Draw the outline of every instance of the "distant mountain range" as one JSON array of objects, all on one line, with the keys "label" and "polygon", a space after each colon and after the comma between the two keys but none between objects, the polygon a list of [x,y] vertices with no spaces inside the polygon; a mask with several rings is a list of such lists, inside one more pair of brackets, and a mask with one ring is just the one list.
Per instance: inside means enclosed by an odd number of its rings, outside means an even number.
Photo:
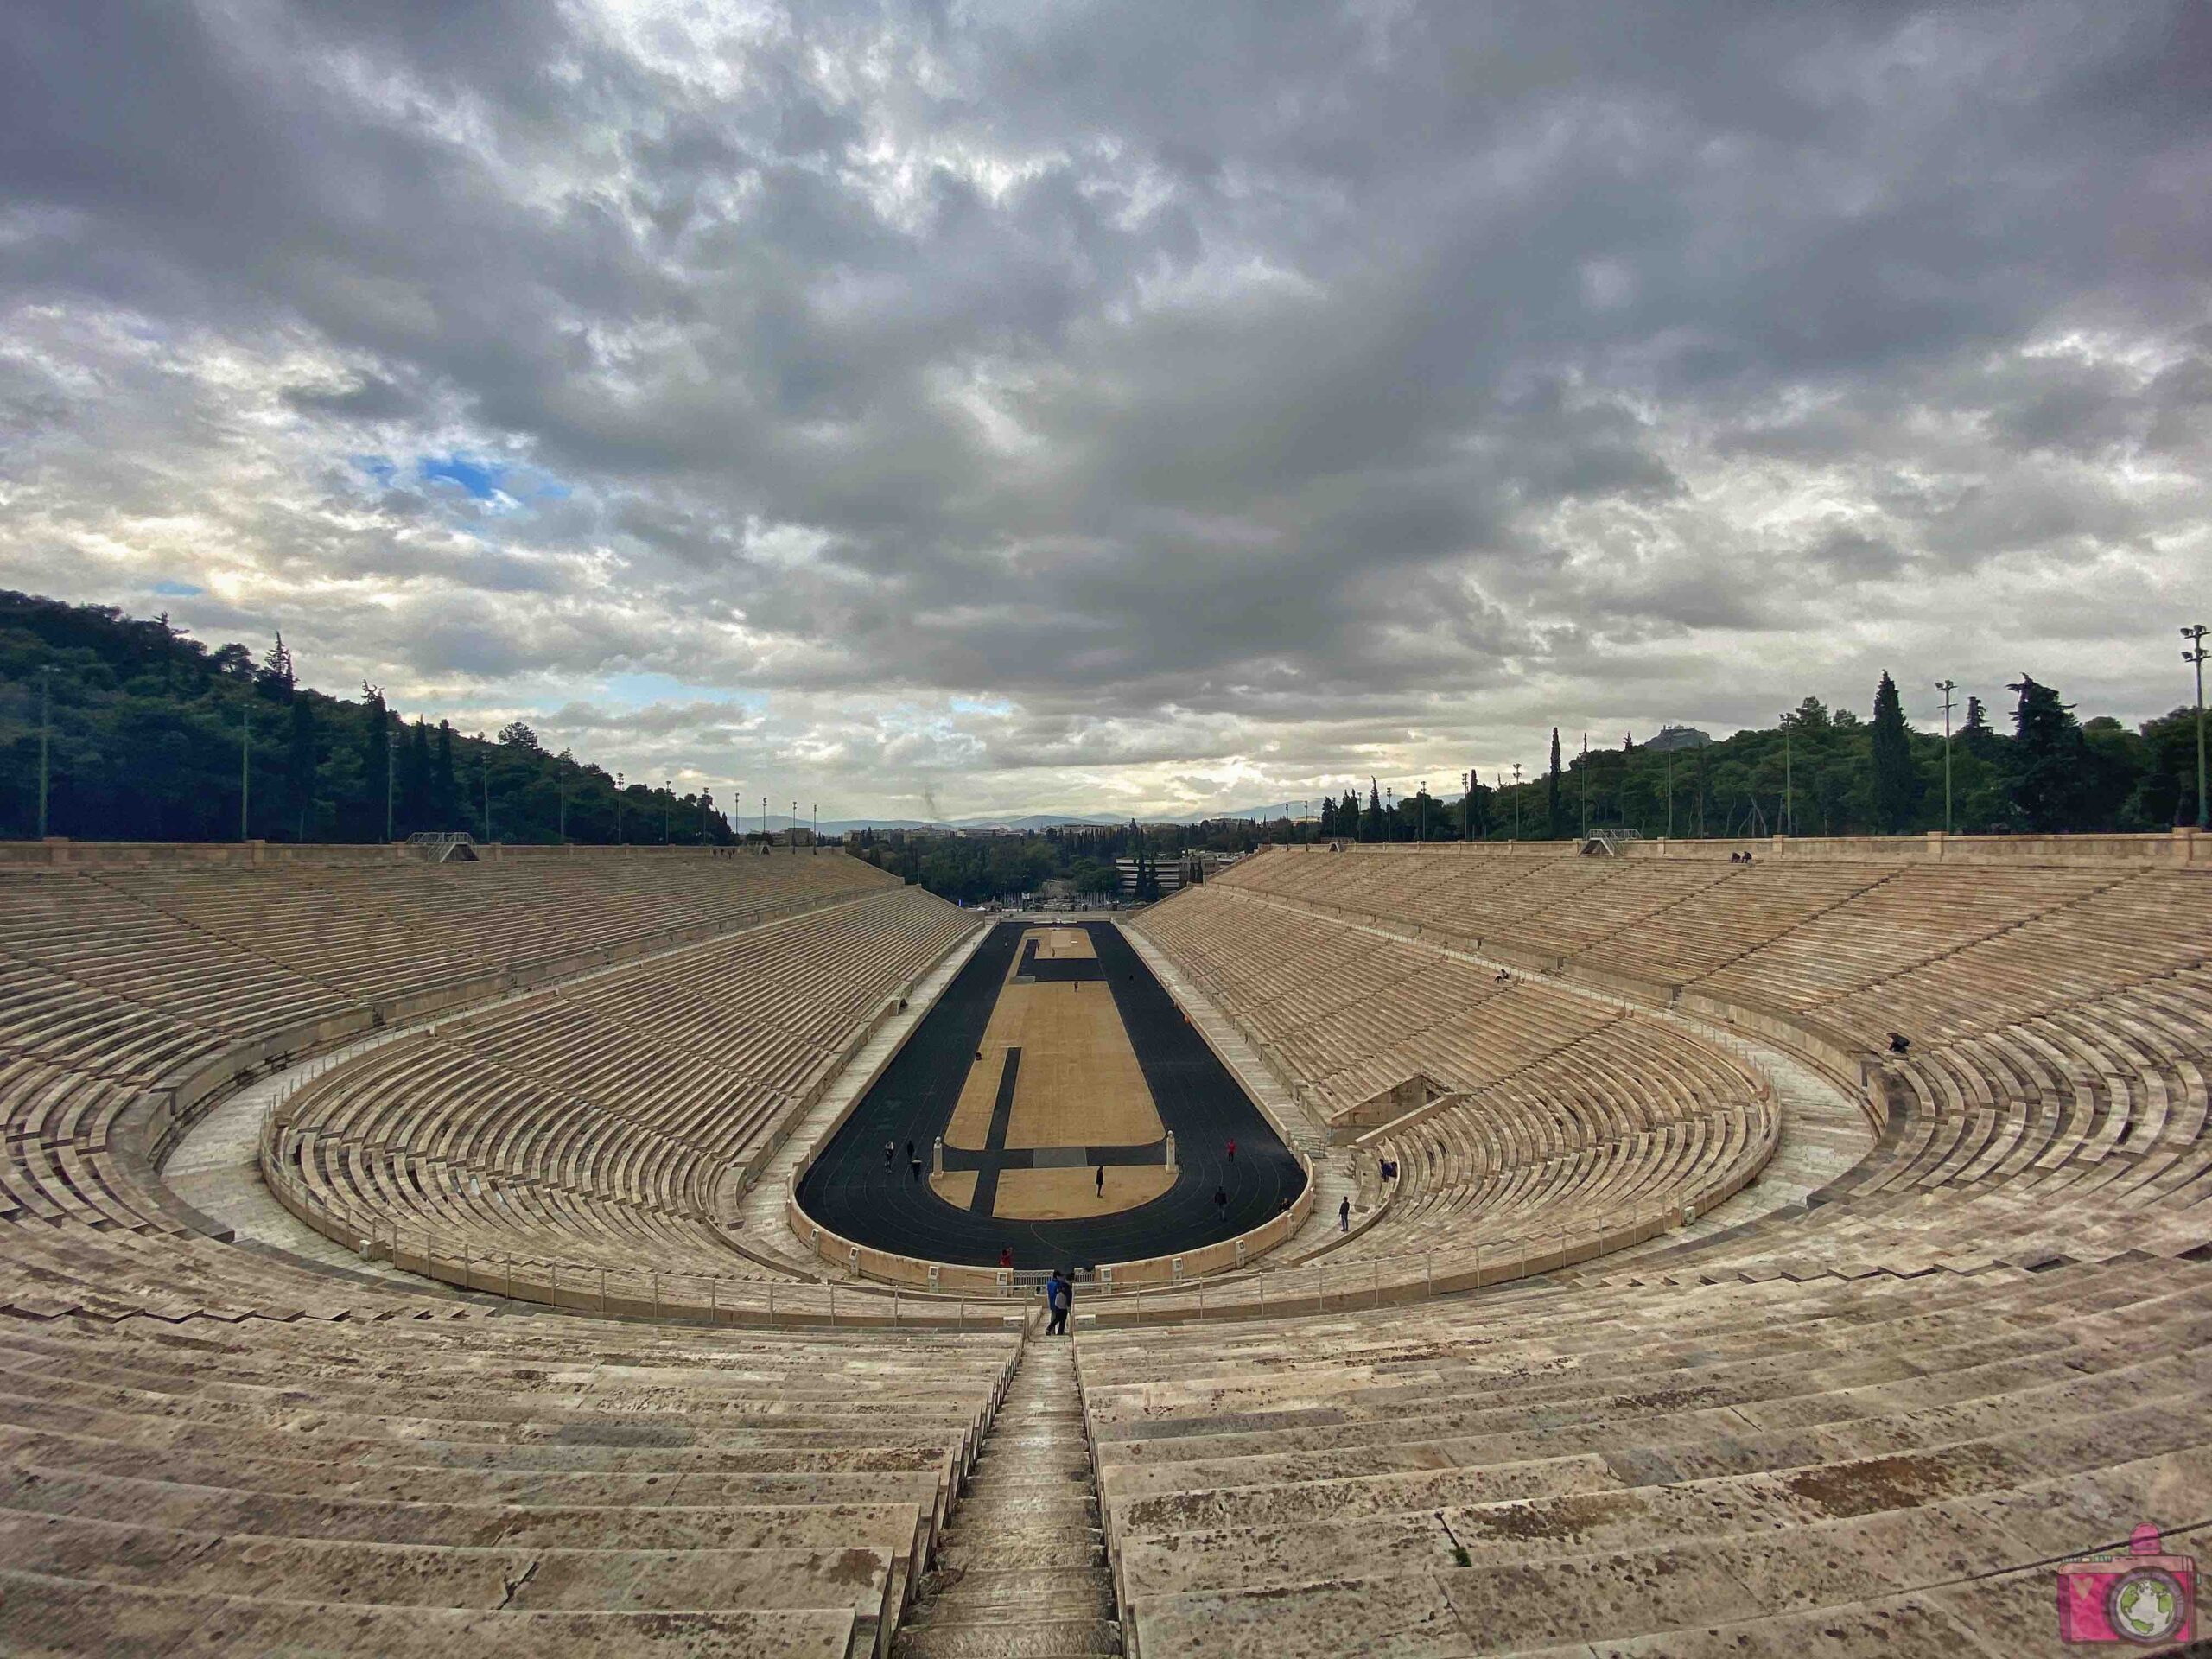
[{"label": "distant mountain range", "polygon": [[[1127,824],[1128,817],[1115,815],[1064,813],[1031,813],[1010,816],[970,817],[948,821],[906,818],[823,819],[820,828],[824,836],[842,834],[870,828],[879,830],[928,830],[943,833],[999,830],[1018,832],[1071,826],[1107,828]],[[1281,817],[1281,803],[1269,806],[1188,813],[1142,815],[1141,822],[1154,823],[1191,823],[1205,819],[1230,818],[1264,822]],[[772,815],[768,822],[773,832],[783,833],[794,822],[785,815]],[[761,820],[756,813],[741,818],[739,827],[743,832],[758,833]],[[797,819],[799,828],[810,827],[809,819]]]},{"label": "distant mountain range", "polygon": [[[1110,827],[1124,823],[1128,820],[1115,816],[1065,814],[1030,814],[1014,817],[968,818],[948,821],[919,820],[909,818],[868,818],[823,819],[819,827],[824,835],[839,835],[863,829],[948,831],[1002,829],[1019,831],[1063,826]],[[738,828],[744,833],[758,833],[762,821],[755,812],[741,818]],[[777,814],[769,817],[771,830],[781,834],[795,822],[785,815]],[[810,827],[810,820],[801,818],[796,821],[800,828]]]}]

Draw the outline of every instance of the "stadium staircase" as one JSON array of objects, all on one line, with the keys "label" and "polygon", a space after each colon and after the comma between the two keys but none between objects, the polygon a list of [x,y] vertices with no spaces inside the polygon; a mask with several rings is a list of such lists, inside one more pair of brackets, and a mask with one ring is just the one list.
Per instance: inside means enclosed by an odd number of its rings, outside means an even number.
[{"label": "stadium staircase", "polygon": [[1123,1652],[1111,1578],[1107,1570],[1094,1476],[1071,1341],[1033,1335],[981,1450],[965,1492],[953,1512],[937,1562],[896,1641],[894,1659],[1061,1658]]}]

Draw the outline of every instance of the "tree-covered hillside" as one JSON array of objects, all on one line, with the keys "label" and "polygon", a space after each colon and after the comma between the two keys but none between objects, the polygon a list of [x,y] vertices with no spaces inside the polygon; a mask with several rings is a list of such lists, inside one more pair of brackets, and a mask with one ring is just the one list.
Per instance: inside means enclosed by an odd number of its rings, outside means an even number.
[{"label": "tree-covered hillside", "polygon": [[[258,657],[240,643],[211,649],[158,619],[0,591],[0,836],[36,835],[41,697],[51,692],[48,833],[82,839],[216,840],[238,837],[242,793],[251,835],[272,840],[371,842],[422,830],[465,830],[499,841],[696,843],[730,837],[710,792],[680,796],[544,749],[520,722],[490,738],[404,717],[371,685],[356,699],[337,699],[303,687],[280,639]],[[1941,733],[1911,728],[1888,675],[1870,690],[1867,717],[1808,697],[1775,728],[1741,730],[1720,743],[1660,748],[1553,740],[1550,766],[1514,786],[1496,777],[1401,795],[1379,782],[1320,805],[1319,823],[1226,821],[1142,831],[1148,850],[1239,849],[1264,841],[1325,835],[1370,840],[1557,838],[1607,828],[1684,836],[1911,834],[1945,826],[1945,744]],[[2002,715],[1968,696],[1950,745],[1950,821],[1961,832],[2158,830],[2197,818],[2196,715],[2183,708],[2130,731],[2109,716],[2080,720],[2056,690],[2025,676],[2005,689]],[[1104,862],[1136,847],[1139,832],[1117,827],[1010,838],[901,836],[871,854],[950,896],[1032,890],[1051,878],[1105,885]]]},{"label": "tree-covered hillside", "polygon": [[16,838],[37,834],[42,702],[51,696],[48,833],[73,838],[179,841],[237,839],[243,798],[250,835],[274,841],[372,842],[418,831],[462,830],[498,841],[687,843],[731,838],[709,793],[678,796],[543,749],[528,727],[513,723],[493,739],[405,718],[369,685],[359,699],[337,699],[303,687],[280,639],[258,659],[242,644],[209,649],[160,619],[137,620],[115,611],[0,591],[0,832]]}]

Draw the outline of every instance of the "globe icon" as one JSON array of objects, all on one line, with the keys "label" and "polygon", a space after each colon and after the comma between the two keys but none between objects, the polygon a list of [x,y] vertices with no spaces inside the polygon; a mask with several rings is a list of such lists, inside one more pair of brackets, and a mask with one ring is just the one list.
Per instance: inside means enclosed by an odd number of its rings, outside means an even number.
[{"label": "globe icon", "polygon": [[2160,1569],[2148,1568],[2126,1574],[2113,1586],[2107,1604],[2107,1618],[2116,1631],[2126,1638],[2144,1642],[2157,1641],[2172,1634],[2179,1622],[2181,1604],[2178,1586],[2170,1574]]}]

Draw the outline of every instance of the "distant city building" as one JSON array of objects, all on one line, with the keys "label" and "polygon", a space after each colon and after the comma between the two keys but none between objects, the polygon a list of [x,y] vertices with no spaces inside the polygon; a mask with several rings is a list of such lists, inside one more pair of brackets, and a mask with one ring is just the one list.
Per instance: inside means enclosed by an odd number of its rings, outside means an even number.
[{"label": "distant city building", "polygon": [[[1184,867],[1180,858],[1147,859],[1161,897],[1179,891],[1184,883]],[[1121,893],[1125,899],[1135,897],[1139,880],[1139,860],[1124,856],[1115,861],[1119,874]]]},{"label": "distant city building", "polygon": [[1646,752],[1657,752],[1706,747],[1713,741],[1708,734],[1697,728],[1669,724],[1662,727],[1659,732],[1643,746]]}]

